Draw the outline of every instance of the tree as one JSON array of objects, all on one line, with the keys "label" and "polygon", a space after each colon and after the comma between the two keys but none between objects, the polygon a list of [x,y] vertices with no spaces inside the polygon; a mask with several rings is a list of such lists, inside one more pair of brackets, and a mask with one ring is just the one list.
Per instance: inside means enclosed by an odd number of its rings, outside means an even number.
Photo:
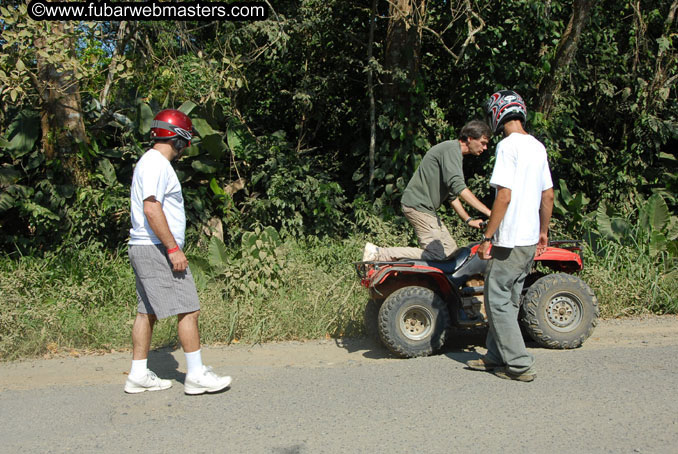
[{"label": "tree", "polygon": [[574,0],[572,14],[564,32],[562,34],[556,49],[554,61],[549,72],[541,82],[539,88],[538,103],[537,110],[548,117],[555,100],[561,87],[561,82],[563,78],[574,58],[583,30],[587,23],[590,15],[591,9],[597,0]]},{"label": "tree", "polygon": [[1,96],[15,104],[27,101],[36,106],[40,114],[42,139],[41,147],[47,159],[62,158],[70,180],[80,186],[86,184],[88,176],[77,156],[80,144],[88,144],[88,138],[84,123],[80,90],[80,79],[88,75],[76,53],[79,34],[74,22],[54,21],[36,22],[28,17],[25,3],[14,7],[2,8],[1,12],[5,27],[3,33],[5,53],[0,61],[0,83],[5,86]]},{"label": "tree", "polygon": [[390,72],[390,76],[385,86],[385,93],[387,98],[395,100],[408,113],[410,90],[414,88],[419,80],[420,58],[422,39],[422,32],[426,14],[426,0],[389,0],[389,21],[386,38],[385,53],[385,68]]}]

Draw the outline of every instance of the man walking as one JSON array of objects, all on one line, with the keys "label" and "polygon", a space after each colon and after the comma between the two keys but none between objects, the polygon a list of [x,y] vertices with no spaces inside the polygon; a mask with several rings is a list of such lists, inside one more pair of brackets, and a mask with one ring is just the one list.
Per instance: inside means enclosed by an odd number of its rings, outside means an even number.
[{"label": "man walking", "polygon": [[496,147],[496,161],[490,183],[496,190],[496,195],[484,237],[477,253],[481,259],[489,259],[485,280],[484,296],[489,325],[489,330],[486,341],[487,353],[483,358],[466,362],[469,368],[477,370],[487,370],[502,378],[528,382],[535,379],[534,358],[526,349],[518,321],[521,294],[524,282],[531,269],[535,253],[541,254],[548,244],[548,228],[554,200],[551,176],[544,145],[524,130],[527,117],[526,106],[519,94],[509,90],[504,90],[493,94],[487,102],[485,107],[494,133],[503,133],[504,137]]},{"label": "man walking", "polygon": [[162,390],[171,387],[172,381],[158,378],[155,373],[147,368],[147,359],[155,320],[178,315],[178,336],[185,354],[187,366],[184,388],[185,394],[199,394],[217,392],[227,388],[231,382],[231,377],[217,375],[202,363],[198,325],[198,319],[200,307],[196,287],[183,250],[186,221],[181,185],[171,164],[189,146],[194,132],[190,118],[180,111],[170,109],[159,112],[152,122],[151,139],[155,144],[139,160],[135,168],[131,189],[131,213],[132,227],[130,231],[129,258],[135,273],[138,305],[138,312],[132,329],[133,351],[132,366],[124,388],[127,393]]},{"label": "man walking", "polygon": [[420,248],[406,247],[380,248],[370,242],[365,245],[362,261],[373,261],[377,260],[388,261],[406,258],[429,260],[443,260],[457,249],[457,244],[436,212],[444,202],[449,199],[452,207],[467,225],[480,229],[482,220],[470,217],[462,205],[459,197],[488,217],[491,211],[465,186],[462,163],[463,157],[467,155],[478,156],[486,150],[491,132],[487,124],[479,120],[472,120],[462,128],[459,139],[446,141],[432,147],[425,155],[402,195],[401,202],[403,213],[413,227],[418,239]]}]

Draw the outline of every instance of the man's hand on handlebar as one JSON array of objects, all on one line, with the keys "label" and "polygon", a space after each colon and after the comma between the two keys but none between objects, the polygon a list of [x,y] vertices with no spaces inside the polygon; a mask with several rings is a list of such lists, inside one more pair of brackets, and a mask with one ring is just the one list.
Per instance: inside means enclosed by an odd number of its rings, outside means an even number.
[{"label": "man's hand on handlebar", "polygon": [[473,219],[468,222],[468,225],[472,227],[477,229],[481,229],[484,228],[484,221],[480,219]]}]

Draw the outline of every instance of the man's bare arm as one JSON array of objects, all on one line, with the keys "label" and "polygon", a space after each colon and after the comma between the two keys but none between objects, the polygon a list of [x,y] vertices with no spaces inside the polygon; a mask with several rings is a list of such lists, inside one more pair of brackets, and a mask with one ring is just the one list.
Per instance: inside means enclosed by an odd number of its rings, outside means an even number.
[{"label": "man's bare arm", "polygon": [[459,197],[469,204],[472,207],[478,211],[489,217],[492,211],[485,205],[466,187],[459,195]]},{"label": "man's bare arm", "polygon": [[[485,232],[485,237],[491,238],[499,227],[506,213],[511,200],[511,189],[499,186],[498,186],[497,194],[493,205],[490,217]],[[491,257],[488,251],[490,247],[489,242],[483,242],[478,249],[478,254],[481,259],[490,259]]]},{"label": "man's bare arm", "polygon": [[554,199],[554,193],[553,188],[550,188],[542,192],[542,194],[539,212],[540,220],[540,236],[536,254],[539,255],[544,252],[545,249],[548,245],[548,233],[549,225],[552,214]]},{"label": "man's bare arm", "polygon": [[[154,233],[162,243],[167,250],[171,250],[177,247],[177,243],[170,230],[166,217],[163,212],[161,203],[157,201],[153,196],[144,200],[144,214],[150,226]],[[168,255],[173,266],[173,270],[178,272],[183,271],[187,268],[188,262],[181,248],[176,251]]]}]

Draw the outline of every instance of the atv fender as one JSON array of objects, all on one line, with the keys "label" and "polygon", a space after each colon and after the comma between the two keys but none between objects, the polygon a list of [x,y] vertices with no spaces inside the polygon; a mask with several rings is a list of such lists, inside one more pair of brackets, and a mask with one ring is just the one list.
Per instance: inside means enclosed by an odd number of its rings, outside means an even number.
[{"label": "atv fender", "polygon": [[[534,256],[534,263],[539,262],[551,269],[560,272],[573,273],[583,269],[583,263],[579,253],[580,248],[575,241],[555,241],[550,243],[557,245],[569,243],[573,243],[576,245],[569,247],[562,247],[548,246],[542,254]],[[479,243],[471,245],[471,250],[474,257],[476,257]]]},{"label": "atv fender", "polygon": [[399,262],[396,264],[379,269],[374,276],[371,276],[369,287],[371,298],[376,299],[383,299],[387,297],[395,291],[401,288],[414,285],[430,289],[436,293],[443,295],[454,294],[456,289],[453,289],[445,274],[438,268],[416,264],[412,262]]},{"label": "atv fender", "polygon": [[556,271],[571,273],[579,271],[583,268],[583,263],[580,255],[574,251],[562,248],[548,246],[543,253],[535,257],[535,262],[539,262]]}]

